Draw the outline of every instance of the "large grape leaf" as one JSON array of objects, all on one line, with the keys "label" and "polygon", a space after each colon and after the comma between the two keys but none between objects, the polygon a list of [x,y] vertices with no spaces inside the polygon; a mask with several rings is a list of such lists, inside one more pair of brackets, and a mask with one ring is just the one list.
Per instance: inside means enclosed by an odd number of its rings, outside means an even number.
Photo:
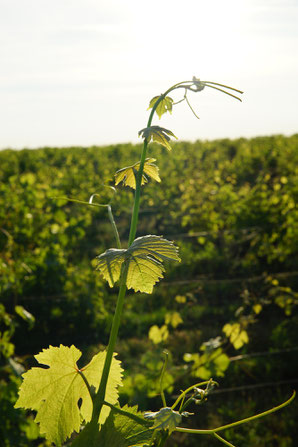
[{"label": "large grape leaf", "polygon": [[[126,405],[121,409],[123,413],[118,413],[112,409],[112,411],[107,422],[102,429],[99,437],[101,441],[99,445],[114,447],[119,447],[119,440],[121,439],[120,445],[124,447],[139,446],[149,443],[154,432],[149,428],[152,424],[143,417],[142,413],[138,412],[137,406],[131,407]],[[112,442],[112,438],[118,436],[118,442]]]},{"label": "large grape leaf", "polygon": [[158,143],[165,147],[166,147],[167,150],[171,151],[171,147],[169,143],[171,137],[177,138],[173,133],[173,132],[167,129],[157,126],[151,126],[146,128],[142,129],[138,132],[138,135],[144,137],[142,138],[147,139],[148,143],[152,140],[153,141]]},{"label": "large grape leaf", "polygon": [[99,431],[97,425],[89,423],[72,444],[73,447],[133,447],[141,447],[149,444],[153,434],[153,430],[149,429],[152,423],[144,418],[142,413],[138,412],[137,407],[128,407],[126,404],[123,408],[117,407],[112,408],[111,412],[105,423]]},{"label": "large grape leaf", "polygon": [[[136,173],[139,169],[140,165],[140,162],[138,162],[133,165],[123,168],[117,171],[115,175],[115,184],[118,185],[122,180],[124,185],[136,189]],[[158,182],[162,181],[159,176],[159,168],[153,163],[157,160],[153,158],[147,158],[145,161],[141,184],[143,185],[147,182],[147,178],[145,174],[152,178]]]},{"label": "large grape leaf", "polygon": [[[59,446],[75,431],[79,432],[82,419],[87,422],[91,419],[92,409],[92,401],[86,385],[79,372],[77,362],[81,356],[81,352],[74,346],[67,347],[60,344],[60,348],[51,346],[35,356],[36,360],[47,367],[34,367],[23,375],[24,380],[20,388],[19,397],[15,405],[16,408],[32,409],[38,412],[34,421],[40,424],[40,432],[45,435],[48,440]],[[99,385],[106,353],[101,352],[94,356],[90,363],[81,369],[89,384],[97,390]],[[112,404],[116,403],[118,399],[117,387],[121,385],[122,371],[119,360],[113,359],[108,381],[105,399]],[[104,423],[110,411],[109,407],[105,407],[99,419],[100,424]],[[81,409],[78,405],[81,400]]]},{"label": "large grape leaf", "polygon": [[165,270],[162,262],[175,260],[180,261],[178,254],[178,250],[173,243],[159,236],[147,235],[136,239],[128,249],[109,249],[105,252],[97,257],[98,263],[97,268],[108,282],[111,288],[117,282],[120,276],[122,264],[125,260],[128,264],[128,270],[126,283],[127,287],[145,293],[152,293],[154,284],[162,277]]},{"label": "large grape leaf", "polygon": [[[172,113],[172,110],[173,100],[171,97],[167,96],[161,100],[157,106],[156,111],[156,112],[160,119],[163,114],[167,112]],[[149,106],[147,110],[152,109],[155,104],[160,97],[161,96],[155,96],[155,97],[151,99]]]}]

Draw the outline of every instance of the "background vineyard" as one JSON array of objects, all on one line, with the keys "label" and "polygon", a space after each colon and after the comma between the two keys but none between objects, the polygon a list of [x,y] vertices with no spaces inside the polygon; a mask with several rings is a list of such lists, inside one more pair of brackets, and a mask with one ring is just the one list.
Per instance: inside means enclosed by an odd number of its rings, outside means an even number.
[{"label": "background vineyard", "polygon": [[[119,356],[126,371],[120,401],[140,404],[140,408],[154,410],[159,407],[158,379],[165,347],[169,352],[169,367],[165,379],[168,396],[210,374],[220,385],[204,406],[197,407],[198,417],[189,423],[199,428],[213,427],[276,405],[287,398],[298,383],[298,321],[297,210],[295,206],[298,194],[298,134],[290,137],[277,136],[248,139],[187,142],[176,143],[171,154],[156,145],[150,146],[149,156],[156,158],[162,180],[161,186],[150,182],[143,190],[138,235],[157,234],[174,241],[179,246],[182,262],[168,267],[165,279],[154,290],[153,295],[131,294],[127,296],[118,346]],[[115,195],[102,184],[112,185],[115,171],[139,160],[139,145],[124,144],[103,147],[25,150],[20,151],[6,150],[0,152],[0,236],[1,258],[0,339],[0,444],[6,447],[17,446],[47,445],[38,435],[30,415],[13,409],[22,370],[34,364],[33,355],[49,345],[74,344],[84,352],[83,363],[100,347],[106,345],[117,293],[117,288],[110,289],[95,270],[94,258],[108,248],[115,246],[105,208],[94,208],[60,199],[65,196],[88,202],[91,193],[99,193],[98,202],[111,201],[123,246],[127,242],[133,192],[121,186]],[[298,405],[295,401],[289,408],[264,420],[227,433],[226,438],[239,445],[294,447]],[[171,446],[195,446],[199,439],[178,434],[171,439]],[[239,328],[238,345],[223,328],[227,324]],[[200,446],[217,445],[217,440],[200,439]]]}]

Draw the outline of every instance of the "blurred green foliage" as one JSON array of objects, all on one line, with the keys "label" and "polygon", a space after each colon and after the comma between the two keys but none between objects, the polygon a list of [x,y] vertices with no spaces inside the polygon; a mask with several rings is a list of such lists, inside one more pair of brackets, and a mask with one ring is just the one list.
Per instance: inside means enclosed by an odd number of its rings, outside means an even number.
[{"label": "blurred green foliage", "polygon": [[[150,145],[148,156],[156,158],[162,180],[161,187],[150,183],[143,188],[138,236],[149,234],[162,235],[179,246],[182,263],[166,267],[165,279],[156,287],[153,295],[127,294],[118,350],[127,374],[121,400],[139,404],[142,409],[154,409],[159,390],[159,377],[164,347],[170,352],[165,381],[167,395],[189,385],[190,375],[205,378],[210,373],[226,392],[210,397],[195,426],[207,428],[265,409],[282,401],[297,384],[298,370],[297,256],[298,134],[291,137],[277,136],[248,139],[187,142],[175,143],[170,155],[160,146]],[[86,361],[107,341],[118,288],[110,289],[95,270],[94,258],[108,248],[116,246],[105,209],[86,206],[60,199],[66,197],[87,201],[94,192],[98,203],[112,202],[113,211],[124,248],[128,237],[133,191],[119,186],[114,197],[102,184],[113,185],[115,171],[138,162],[140,145],[123,144],[103,147],[25,150],[20,151],[6,150],[0,152],[0,276],[0,409],[0,440],[6,446],[46,445],[38,438],[30,415],[12,409],[22,369],[33,365],[32,356],[50,344],[76,345],[85,352]],[[272,415],[272,422],[260,421],[246,428],[239,437],[230,436],[237,443],[293,447],[294,420],[297,407],[295,403],[285,411],[288,416]],[[170,445],[195,446],[196,439],[176,433]]]}]

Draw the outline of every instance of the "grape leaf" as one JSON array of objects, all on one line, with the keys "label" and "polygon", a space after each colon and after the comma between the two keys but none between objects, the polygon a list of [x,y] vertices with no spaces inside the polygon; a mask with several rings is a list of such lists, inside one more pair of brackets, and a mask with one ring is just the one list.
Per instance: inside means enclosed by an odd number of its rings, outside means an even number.
[{"label": "grape leaf", "polygon": [[170,135],[171,136],[177,139],[177,137],[170,130],[157,126],[151,126],[146,128],[142,129],[138,132],[138,135],[145,139],[147,139],[149,144],[151,140],[160,144],[170,151],[172,149],[169,143],[170,139]]},{"label": "grape leaf", "polygon": [[[79,373],[77,362],[81,356],[81,352],[74,346],[67,347],[60,344],[60,348],[51,346],[34,357],[41,364],[49,368],[33,367],[23,375],[24,380],[20,388],[19,397],[15,405],[16,408],[32,409],[37,411],[35,422],[40,423],[40,432],[51,442],[59,446],[75,431],[79,432],[82,418],[87,422],[91,419],[92,409],[92,401],[86,385]],[[99,385],[106,353],[101,352],[94,356],[90,363],[81,369],[90,385],[97,390]],[[121,375],[122,369],[118,360],[113,359],[105,397],[107,401],[113,404],[117,402],[118,398],[117,388],[121,383]],[[100,424],[104,423],[110,411],[109,407],[105,407],[99,419]],[[82,403],[80,410],[78,404],[80,399]]]},{"label": "grape leaf", "polygon": [[[172,113],[172,110],[173,100],[171,97],[167,96],[161,100],[157,106],[156,111],[156,112],[160,119],[163,114],[167,112]],[[149,106],[147,110],[152,109],[155,104],[160,97],[161,96],[155,96],[155,97],[151,99]]]},{"label": "grape leaf", "polygon": [[[140,166],[140,162],[138,162],[133,165],[123,168],[117,171],[115,175],[115,184],[118,185],[122,180],[124,185],[136,189],[136,171],[138,171]],[[159,176],[159,168],[153,162],[157,160],[153,158],[146,158],[144,166],[144,172],[142,178],[141,184],[144,185],[148,181],[146,176],[144,174],[146,174],[158,182],[162,181]]]},{"label": "grape leaf", "polygon": [[173,410],[169,407],[165,407],[156,412],[147,412],[144,414],[145,418],[154,420],[154,425],[153,423],[152,429],[166,430],[170,433],[175,430],[176,426],[181,422],[182,418],[181,414],[178,412]]},{"label": "grape leaf", "polygon": [[[112,408],[110,420],[113,424],[114,430],[119,433],[125,440],[124,447],[138,446],[142,446],[146,443],[150,441],[153,433],[153,432],[149,427],[153,424],[147,420],[143,417],[142,413],[138,412],[138,406],[130,407],[125,405],[121,410],[126,412],[128,414],[118,413]],[[102,443],[99,445],[108,445],[109,447],[112,445],[109,443]],[[116,443],[115,447],[119,447]]]},{"label": "grape leaf", "polygon": [[118,407],[112,409],[110,415],[99,432],[97,425],[88,424],[85,428],[72,444],[73,447],[96,447],[100,446],[117,447],[139,447],[147,445],[150,441],[153,434],[153,430],[150,430],[151,422],[145,419],[141,413],[137,411],[137,406],[133,407],[129,407],[126,405],[122,408]]},{"label": "grape leaf", "polygon": [[154,284],[162,277],[165,270],[162,262],[175,260],[180,261],[176,248],[173,243],[159,236],[149,235],[135,239],[128,249],[109,249],[97,257],[98,262],[97,269],[108,282],[111,288],[117,282],[120,276],[122,264],[125,260],[128,264],[128,270],[126,283],[127,287],[145,293],[152,293]]}]

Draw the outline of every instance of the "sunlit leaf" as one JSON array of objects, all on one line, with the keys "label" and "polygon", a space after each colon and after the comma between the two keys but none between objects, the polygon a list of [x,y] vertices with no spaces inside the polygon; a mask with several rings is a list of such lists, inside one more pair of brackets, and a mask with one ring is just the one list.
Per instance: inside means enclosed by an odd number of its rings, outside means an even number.
[{"label": "sunlit leaf", "polygon": [[160,144],[170,151],[172,149],[169,143],[171,137],[177,138],[170,130],[157,126],[150,126],[139,131],[138,135],[145,139],[147,139],[148,143],[152,140],[154,142],[156,142]]},{"label": "sunlit leaf", "polygon": [[96,269],[99,270],[104,279],[108,281],[110,287],[113,287],[115,283],[119,280],[122,265],[126,258],[126,254],[127,250],[123,249],[116,249],[112,248],[107,250],[102,254],[96,257],[98,262]]},{"label": "sunlit leaf", "polygon": [[176,328],[178,325],[183,323],[183,321],[179,312],[175,311],[173,312],[168,312],[165,317],[165,323],[166,325],[170,325],[174,328]]},{"label": "sunlit leaf", "polygon": [[97,257],[98,263],[97,268],[108,282],[111,288],[119,279],[122,265],[125,260],[128,265],[128,270],[126,283],[127,287],[145,293],[152,293],[153,287],[156,282],[163,277],[164,267],[162,261],[180,261],[178,254],[178,250],[173,243],[159,236],[147,235],[136,239],[128,249],[109,249],[105,252]]},{"label": "sunlit leaf", "polygon": [[159,328],[157,325],[153,325],[149,330],[148,336],[151,341],[155,344],[158,344],[162,342],[167,340],[169,334],[168,327],[165,325]]},{"label": "sunlit leaf", "polygon": [[223,331],[229,339],[230,341],[233,345],[235,349],[240,349],[244,344],[248,343],[249,340],[248,335],[246,331],[242,329],[239,323],[230,324],[228,323],[223,327]]},{"label": "sunlit leaf", "polygon": [[215,367],[215,372],[217,376],[222,376],[225,374],[223,374],[229,366],[230,362],[229,358],[225,353],[221,352],[221,349],[219,349],[215,351],[211,359],[212,362],[213,360]]},{"label": "sunlit leaf", "polygon": [[175,297],[175,301],[180,304],[182,303],[186,303],[187,299],[186,296],[180,295],[178,295]]},{"label": "sunlit leaf", "polygon": [[194,371],[194,376],[204,380],[208,380],[212,374],[211,369],[210,369],[205,366],[201,366],[196,369],[192,370]]},{"label": "sunlit leaf", "polygon": [[254,305],[253,306],[253,311],[257,314],[259,314],[262,310],[262,305],[258,303]]},{"label": "sunlit leaf", "polygon": [[[58,347],[49,347],[34,357],[41,364],[49,367],[34,367],[23,375],[24,380],[20,388],[19,397],[14,407],[37,410],[35,421],[40,424],[40,432],[51,442],[59,446],[75,431],[79,432],[82,418],[87,422],[91,419],[92,407],[92,401],[86,385],[79,373],[77,362],[81,356],[81,352],[74,346],[68,347],[62,346]],[[94,356],[90,363],[81,369],[87,379],[89,384],[97,390],[99,385],[106,353],[102,352]],[[113,359],[107,386],[105,399],[112,404],[116,403],[118,399],[117,389],[122,380],[120,362]],[[110,411],[109,407],[105,407],[98,423],[104,423]],[[77,405],[80,399],[82,403],[81,408]]]},{"label": "sunlit leaf", "polygon": [[[126,186],[128,186],[134,189],[136,188],[136,174],[140,166],[140,162],[138,162],[133,165],[123,168],[117,171],[115,175],[115,184],[118,185],[121,181]],[[148,182],[146,175],[147,175],[158,182],[162,181],[159,176],[159,168],[153,163],[157,160],[153,158],[146,158],[144,166],[144,170],[141,184],[143,185]]]},{"label": "sunlit leaf", "polygon": [[[156,112],[160,119],[163,114],[167,112],[172,113],[172,110],[173,100],[171,97],[167,96],[161,100],[157,106],[156,111]],[[155,97],[151,99],[149,106],[147,110],[151,109],[159,99],[161,97],[159,96],[155,96]]]},{"label": "sunlit leaf", "polygon": [[144,167],[144,173],[153,179],[158,182],[162,181],[161,180],[159,176],[159,168],[153,162],[157,160],[153,158],[149,158],[147,159],[146,159]]}]

